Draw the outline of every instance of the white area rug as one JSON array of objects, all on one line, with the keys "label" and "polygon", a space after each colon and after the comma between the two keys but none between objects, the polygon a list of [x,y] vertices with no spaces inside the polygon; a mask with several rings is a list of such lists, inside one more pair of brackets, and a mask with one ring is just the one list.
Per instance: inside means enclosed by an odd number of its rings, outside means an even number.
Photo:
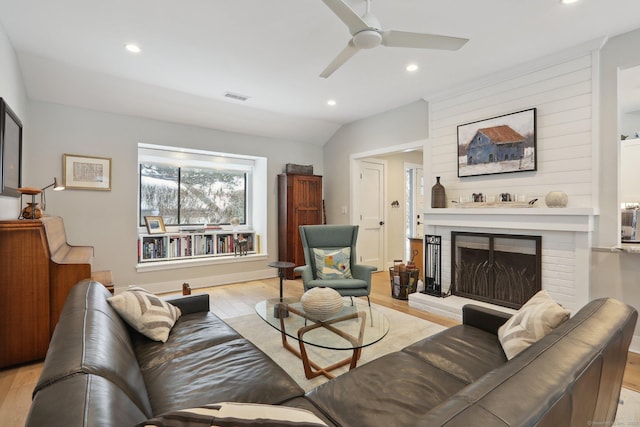
[{"label": "white area rug", "polygon": [[[322,376],[310,380],[306,379],[301,360],[282,347],[280,333],[254,313],[237,317],[224,319],[226,322],[263,351],[291,375],[291,376],[306,392],[328,380]],[[381,306],[374,307],[386,315],[390,323],[390,330],[387,336],[377,343],[363,349],[362,355],[359,361],[359,366],[384,355],[401,349],[421,339],[446,329],[446,327]],[[615,425],[624,426],[640,426],[640,394],[626,388],[622,388]],[[306,346],[311,359],[322,366],[326,366],[350,356],[351,352],[343,351],[335,351]],[[348,372],[348,365],[332,372],[336,376]],[[296,341],[289,339],[290,343],[296,347]]]},{"label": "white area rug", "polygon": [[613,426],[640,426],[640,393],[624,388],[622,388],[615,422]]},{"label": "white area rug", "polygon": [[[307,391],[328,380],[323,376],[318,377],[311,380],[306,379],[303,368],[302,361],[282,346],[280,332],[265,322],[256,314],[251,314],[224,320],[243,336],[256,345],[291,375],[298,384]],[[358,365],[362,365],[386,354],[399,350],[412,343],[445,329],[445,327],[422,319],[380,306],[374,306],[377,310],[385,314],[389,320],[390,328],[389,333],[379,342],[363,349]],[[311,360],[322,366],[327,366],[352,355],[351,351],[327,350],[306,345]],[[331,372],[337,376],[348,371],[348,365]],[[297,342],[289,337],[289,342],[297,348]]]}]

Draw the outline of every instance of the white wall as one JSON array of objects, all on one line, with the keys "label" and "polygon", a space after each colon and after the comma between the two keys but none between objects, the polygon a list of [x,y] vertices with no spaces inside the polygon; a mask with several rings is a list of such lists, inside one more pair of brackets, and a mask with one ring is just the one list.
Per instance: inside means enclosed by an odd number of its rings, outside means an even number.
[{"label": "white wall", "polygon": [[350,155],[426,139],[428,129],[427,105],[424,101],[420,100],[407,105],[345,125],[339,129],[324,146],[324,164],[325,174],[324,189],[328,222],[334,224],[346,224],[350,222],[351,212],[341,213],[340,206],[351,206],[350,199]]},{"label": "white wall", "polygon": [[[95,247],[94,270],[109,269],[113,271],[116,288],[138,283],[147,286],[150,290],[161,291],[158,284],[177,290],[184,281],[189,281],[193,287],[265,277],[275,276],[276,272],[266,266],[267,262],[277,260],[277,196],[276,175],[282,172],[286,163],[313,164],[315,173],[322,175],[322,147],[316,145],[276,140],[121,115],[111,114],[41,102],[29,101],[29,109],[31,142],[25,147],[24,166],[24,183],[33,186],[43,186],[51,182],[53,177],[62,178],[62,154],[71,154],[108,157],[112,159],[112,191],[67,190],[47,193],[47,214],[63,216],[69,243],[77,245],[90,245]],[[246,262],[139,273],[135,270],[137,259],[137,142],[185,147],[222,152],[262,156],[268,158],[267,207],[267,237],[268,259]]]},{"label": "white wall", "polygon": [[[635,307],[640,310],[640,253],[631,253],[611,252],[608,248],[620,246],[619,209],[620,188],[619,184],[620,164],[619,139],[621,130],[618,114],[618,75],[621,70],[640,65],[640,52],[637,48],[640,44],[640,29],[611,38],[602,48],[600,67],[600,112],[599,116],[600,132],[599,168],[603,171],[599,178],[600,196],[600,215],[597,222],[597,233],[594,240],[594,245],[602,249],[593,252],[591,270],[591,286],[592,298],[607,296],[619,299]],[[640,327],[636,326],[632,348],[635,352],[640,352]]]},{"label": "white wall", "polygon": [[[27,96],[22,77],[20,72],[16,55],[3,28],[0,24],[0,95],[21,120],[24,129],[23,134],[23,143],[27,144],[29,140],[27,109]],[[0,196],[0,219],[16,219],[20,211],[18,198]]]},{"label": "white wall", "polygon": [[[597,174],[593,167],[592,112],[593,87],[592,74],[593,53],[586,47],[557,57],[545,59],[511,70],[484,82],[477,82],[466,89],[442,94],[429,99],[430,134],[426,152],[425,177],[426,182],[434,182],[436,176],[441,176],[441,182],[446,189],[448,201],[455,200],[461,195],[476,193],[495,195],[502,193],[524,193],[528,199],[538,198],[537,207],[545,207],[544,197],[549,191],[562,190],[569,195],[569,207],[590,207],[594,206],[593,191]],[[463,124],[536,107],[537,111],[537,171],[457,178],[457,126]]]},{"label": "white wall", "polygon": [[635,134],[640,131],[640,111],[635,111],[621,114],[620,133],[621,135],[625,135],[631,138],[637,138],[640,136],[636,137]]},{"label": "white wall", "polygon": [[640,202],[640,138],[634,138],[621,141],[620,172],[621,177],[620,188],[620,198],[621,202]]},{"label": "white wall", "polygon": [[[594,90],[593,71],[595,53],[592,46],[587,45],[538,60],[460,89],[429,98],[430,137],[425,149],[425,180],[433,182],[438,175],[446,189],[448,200],[456,200],[459,196],[477,193],[496,195],[503,192],[525,194],[528,199],[538,198],[537,207],[531,210],[546,209],[543,198],[549,191],[561,190],[569,194],[569,208],[592,208],[594,203],[594,189],[597,177],[593,157],[593,94]],[[457,125],[519,111],[531,108],[537,108],[537,149],[537,171],[457,178],[458,152]],[[588,269],[588,258],[583,265],[576,262],[578,251],[589,248],[588,244],[578,245],[572,232],[548,232],[541,229],[531,232],[527,231],[515,233],[542,235],[542,286],[558,301],[574,311],[590,298],[582,271]],[[438,227],[437,234],[442,234],[445,246],[450,240],[450,227]],[[443,259],[443,271],[450,269],[450,258]],[[473,229],[474,231],[499,233],[500,230]],[[430,207],[430,193],[427,192],[425,204]],[[443,283],[450,284],[450,278],[443,276]],[[514,232],[508,229],[503,231],[508,234]],[[429,224],[428,214],[424,223]]]},{"label": "white wall", "polygon": [[599,169],[604,172],[599,176],[600,197],[599,201],[600,213],[597,224],[597,233],[594,240],[594,245],[601,247],[614,247],[619,245],[620,234],[619,221],[619,155],[620,123],[618,115],[618,75],[620,70],[640,65],[640,52],[637,48],[640,43],[640,29],[609,39],[602,49],[599,74],[600,80],[600,86],[599,139],[600,143],[599,156]]}]

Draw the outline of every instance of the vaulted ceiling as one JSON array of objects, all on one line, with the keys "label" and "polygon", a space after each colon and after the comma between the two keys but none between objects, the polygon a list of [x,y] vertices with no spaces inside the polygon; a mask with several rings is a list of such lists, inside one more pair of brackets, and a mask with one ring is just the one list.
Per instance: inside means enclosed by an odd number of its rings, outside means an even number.
[{"label": "vaulted ceiling", "polygon": [[[361,51],[327,79],[318,76],[351,39],[347,28],[321,0],[100,0],[0,0],[0,21],[16,51],[29,98],[68,105],[309,143],[324,144],[341,125],[403,105],[509,67],[599,38],[620,34],[639,27],[640,0],[585,0],[566,6],[558,0],[372,0],[372,9],[384,28],[470,38],[469,42],[457,52],[383,47]],[[357,13],[365,12],[365,0],[346,0]],[[123,48],[128,43],[137,43],[143,51],[133,55]],[[224,97],[229,92],[250,97],[244,102]],[[420,67],[413,74],[404,69],[412,62]],[[336,106],[326,105],[329,99],[335,100]]]}]

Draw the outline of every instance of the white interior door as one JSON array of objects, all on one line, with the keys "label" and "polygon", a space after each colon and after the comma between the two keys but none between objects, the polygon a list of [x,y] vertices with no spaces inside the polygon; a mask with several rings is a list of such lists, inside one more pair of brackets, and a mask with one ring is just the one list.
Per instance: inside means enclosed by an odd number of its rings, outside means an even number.
[{"label": "white interior door", "polygon": [[424,234],[424,180],[423,167],[414,168],[414,205],[413,203],[414,209],[413,216],[415,224],[414,226],[415,234],[413,237],[421,238]]},{"label": "white interior door", "polygon": [[424,231],[424,177],[422,165],[409,163],[405,163],[405,190],[406,204],[404,229],[406,230],[405,249],[405,258],[410,259],[412,257],[409,238],[422,238]]},{"label": "white interior door", "polygon": [[358,162],[359,170],[358,185],[356,185],[356,196],[358,201],[357,210],[357,217],[360,225],[357,245],[358,261],[366,265],[376,266],[380,270],[384,270],[384,244],[385,240],[384,215],[384,182],[385,167],[383,162],[367,161],[363,160]]}]

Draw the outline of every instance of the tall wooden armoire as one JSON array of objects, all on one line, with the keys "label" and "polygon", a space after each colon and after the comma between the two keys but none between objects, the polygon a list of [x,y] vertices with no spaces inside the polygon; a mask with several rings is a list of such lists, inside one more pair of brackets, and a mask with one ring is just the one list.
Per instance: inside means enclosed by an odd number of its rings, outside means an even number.
[{"label": "tall wooden armoire", "polygon": [[[305,261],[298,226],[303,225],[309,225],[322,224],[323,220],[322,197],[322,176],[314,175],[280,174],[278,178],[278,231],[279,261],[286,261],[291,262],[298,266],[304,265]],[[292,269],[286,269],[286,279],[292,279],[297,276]]]}]

